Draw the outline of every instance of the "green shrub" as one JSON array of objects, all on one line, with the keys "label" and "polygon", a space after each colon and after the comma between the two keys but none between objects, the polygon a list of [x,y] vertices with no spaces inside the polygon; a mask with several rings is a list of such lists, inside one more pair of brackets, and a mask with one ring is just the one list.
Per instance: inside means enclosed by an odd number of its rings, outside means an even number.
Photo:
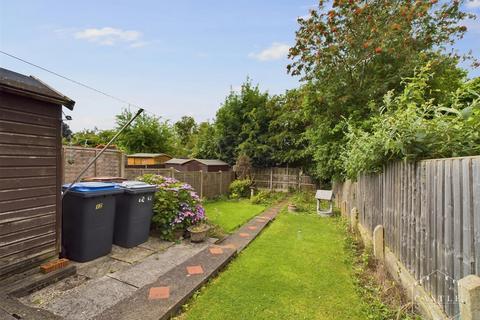
[{"label": "green shrub", "polygon": [[296,205],[298,213],[299,212],[316,213],[316,200],[313,192],[303,191],[299,191],[294,194],[291,198],[290,202]]},{"label": "green shrub", "polygon": [[197,224],[206,220],[205,211],[200,202],[200,198],[190,185],[186,184],[175,179],[158,175],[146,174],[139,179],[150,184],[154,184],[158,186],[157,192],[155,193],[152,222],[153,227],[160,231],[162,238],[169,240],[173,240],[175,231],[179,230],[183,231],[190,226]]},{"label": "green shrub", "polygon": [[241,198],[248,197],[250,193],[250,186],[252,185],[252,181],[249,179],[245,179],[241,180],[236,180],[231,183],[229,187],[230,195],[231,198],[236,199]]},{"label": "green shrub", "polygon": [[275,192],[270,190],[261,190],[251,198],[251,203],[256,204],[269,205],[282,199],[286,197],[286,194],[284,193]]},{"label": "green shrub", "polygon": [[454,93],[445,104],[439,104],[434,100],[429,98],[430,84],[434,76],[431,71],[430,63],[418,71],[413,78],[407,79],[403,92],[396,94],[392,91],[386,94],[382,106],[371,105],[372,109],[379,108],[380,113],[370,118],[367,125],[360,126],[349,123],[346,142],[340,158],[344,165],[345,173],[348,178],[355,179],[360,173],[373,173],[380,172],[383,166],[390,161],[405,159],[412,160],[476,155],[480,153],[480,80],[468,82]]}]

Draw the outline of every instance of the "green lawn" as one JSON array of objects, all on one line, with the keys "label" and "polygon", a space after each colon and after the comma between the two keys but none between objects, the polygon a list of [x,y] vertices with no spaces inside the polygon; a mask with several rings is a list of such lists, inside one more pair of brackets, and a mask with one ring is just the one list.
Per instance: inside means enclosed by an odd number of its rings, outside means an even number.
[{"label": "green lawn", "polygon": [[344,233],[337,218],[328,218],[322,219],[314,215],[300,214],[290,214],[284,212],[244,251],[231,263],[229,267],[207,286],[202,291],[189,305],[186,312],[179,317],[183,320],[258,319],[290,319],[294,320],[307,319],[366,319],[362,312],[362,303],[355,291],[348,256],[344,249]]},{"label": "green lawn", "polygon": [[255,216],[262,212],[266,207],[262,205],[255,205],[246,199],[240,200],[222,200],[204,203],[207,219],[212,223],[221,227],[225,232],[229,233],[233,231]]}]

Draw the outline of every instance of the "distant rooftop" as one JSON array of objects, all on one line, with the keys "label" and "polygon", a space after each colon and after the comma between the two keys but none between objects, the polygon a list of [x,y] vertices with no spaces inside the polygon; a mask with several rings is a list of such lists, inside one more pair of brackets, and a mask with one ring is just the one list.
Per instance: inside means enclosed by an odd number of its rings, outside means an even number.
[{"label": "distant rooftop", "polygon": [[32,76],[28,76],[2,68],[0,68],[0,90],[3,90],[31,96],[40,100],[47,101],[60,104],[72,110],[75,103],[76,102],[60,93],[40,80]]},{"label": "distant rooftop", "polygon": [[188,162],[194,160],[192,159],[185,159],[177,158],[173,158],[165,162],[165,164],[179,164],[181,165]]},{"label": "distant rooftop", "polygon": [[210,166],[220,166],[229,165],[225,162],[217,159],[188,159],[174,158],[165,162],[165,164],[177,164],[182,165],[188,162],[193,161],[197,161],[205,165]]},{"label": "distant rooftop", "polygon": [[203,164],[208,165],[227,165],[229,164],[221,160],[217,159],[193,159]]},{"label": "distant rooftop", "polygon": [[166,156],[170,157],[170,156],[164,153],[134,153],[136,154],[131,154],[127,156],[129,157],[146,158],[157,157],[162,156]]}]

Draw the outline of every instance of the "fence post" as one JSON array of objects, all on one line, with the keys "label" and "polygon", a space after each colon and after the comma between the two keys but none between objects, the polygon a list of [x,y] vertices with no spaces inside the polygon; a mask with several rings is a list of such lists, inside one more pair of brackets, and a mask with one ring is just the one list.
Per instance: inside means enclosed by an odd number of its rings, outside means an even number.
[{"label": "fence post", "polygon": [[[97,174],[97,161],[95,161],[94,164],[94,175],[96,178]],[[93,157],[94,159],[97,155],[97,150],[95,147],[94,152],[94,157]]]},{"label": "fence post", "polygon": [[298,174],[298,191],[301,191],[301,171],[299,171]]},{"label": "fence post", "polygon": [[202,170],[198,171],[200,172],[200,198],[203,198],[203,183],[204,181],[203,176],[203,172]]},{"label": "fence post", "polygon": [[351,211],[350,221],[351,229],[354,232],[356,232],[358,228],[358,217],[359,213],[357,208],[355,206]]},{"label": "fence post", "polygon": [[220,189],[219,192],[221,196],[223,193],[223,180],[222,182],[223,178],[222,172],[223,171],[219,170],[219,181],[220,179],[219,184]]},{"label": "fence post", "polygon": [[125,160],[126,156],[121,152],[119,152],[120,156],[120,177],[125,177]]},{"label": "fence post", "polygon": [[271,168],[270,173],[270,190],[274,189],[273,188],[273,168]]},{"label": "fence post", "polygon": [[460,314],[460,318],[463,320],[471,320],[480,319],[480,277],[475,275],[469,275],[458,281],[458,294]]},{"label": "fence post", "polygon": [[384,227],[381,225],[377,225],[374,230],[373,233],[373,250],[375,258],[382,262],[384,261]]}]

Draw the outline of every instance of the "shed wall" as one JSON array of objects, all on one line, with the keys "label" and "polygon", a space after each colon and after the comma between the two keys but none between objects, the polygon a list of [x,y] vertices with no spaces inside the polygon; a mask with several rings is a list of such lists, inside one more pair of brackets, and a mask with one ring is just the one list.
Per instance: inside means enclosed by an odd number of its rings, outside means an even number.
[{"label": "shed wall", "polygon": [[6,274],[42,261],[58,254],[60,239],[60,220],[58,216],[60,212],[61,154],[60,126],[61,116],[61,106],[24,97],[0,91],[0,278]]}]

